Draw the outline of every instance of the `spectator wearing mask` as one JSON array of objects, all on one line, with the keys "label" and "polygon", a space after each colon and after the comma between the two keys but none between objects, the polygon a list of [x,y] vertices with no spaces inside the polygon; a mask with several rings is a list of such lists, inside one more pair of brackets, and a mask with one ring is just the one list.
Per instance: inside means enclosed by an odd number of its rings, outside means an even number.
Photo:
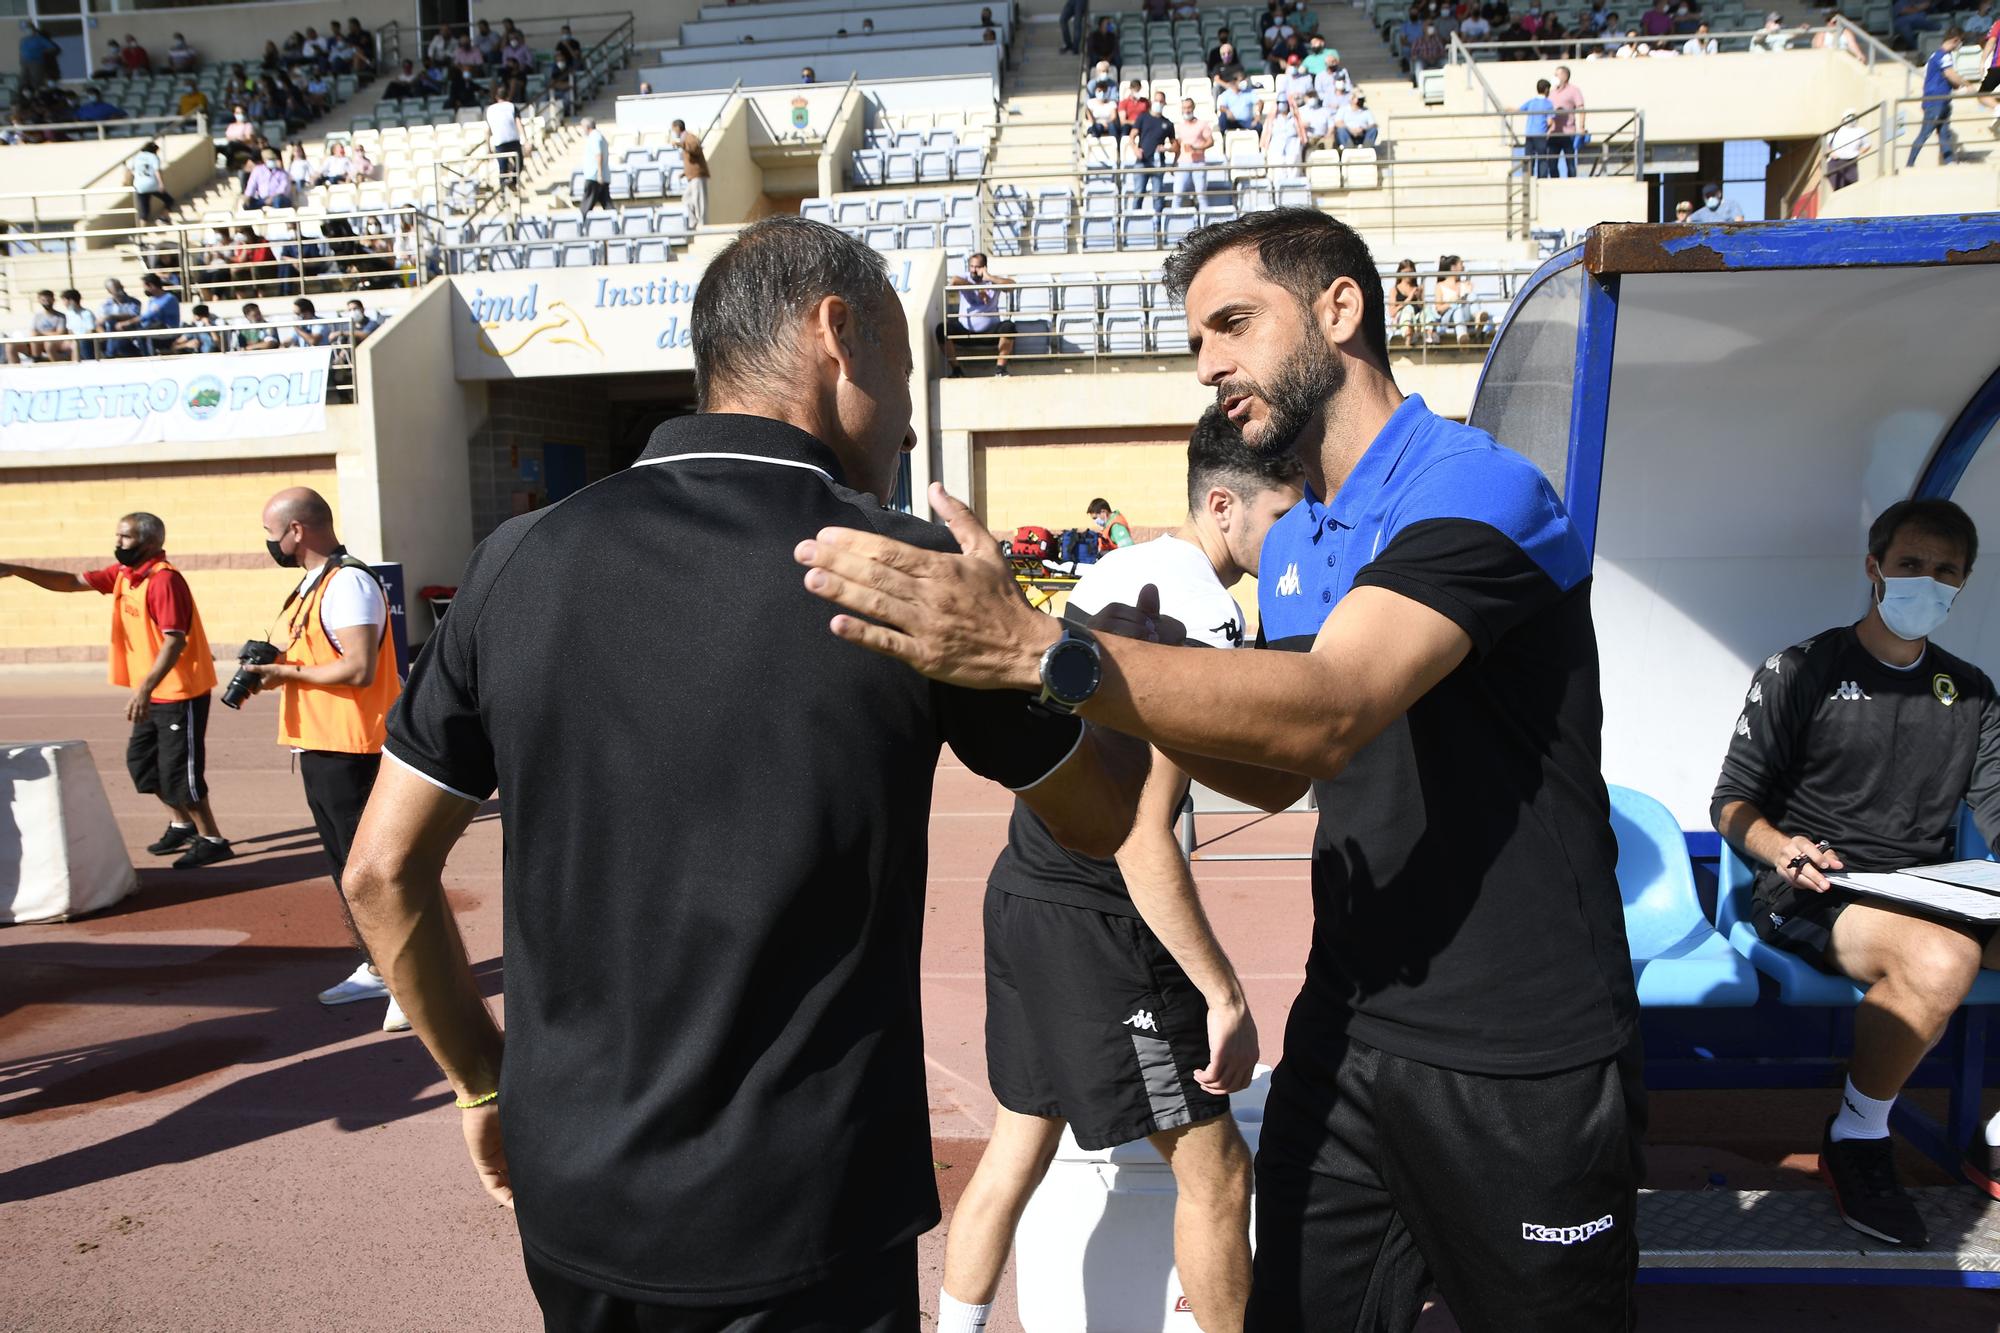
[{"label": "spectator wearing mask", "polygon": [[[1730,739],[1710,808],[1715,828],[1756,872],[1747,919],[1767,943],[1866,989],[1853,1021],[1853,1046],[1845,1085],[1823,1133],[1819,1160],[1843,1222],[1870,1237],[1909,1248],[1926,1244],[1927,1227],[1896,1176],[1888,1122],[1903,1085],[1944,1031],[1983,967],[2000,967],[1994,928],[1941,920],[1830,892],[1829,872],[1888,872],[1952,859],[1962,803],[1986,840],[2000,846],[2000,703],[1988,674],[1933,642],[1977,559],[1978,533],[1967,513],[1946,499],[1915,499],[1892,504],[1870,525],[1862,571],[1870,594],[1867,615],[1775,653],[1757,670]],[[2000,1197],[2000,1115],[1964,1144],[1966,1175],[1984,1191]]]},{"label": "spectator wearing mask", "polygon": [[191,117],[197,115],[206,115],[210,108],[209,98],[197,86],[194,82],[190,81],[183,88],[177,100],[177,115],[184,117]]},{"label": "spectator wearing mask", "polygon": [[1831,190],[1837,191],[1856,183],[1859,177],[1859,158],[1868,150],[1869,132],[1859,121],[1857,112],[1851,109],[1845,112],[1841,122],[1830,135],[1825,161],[1825,174]]},{"label": "spectator wearing mask", "polygon": [[1217,96],[1217,127],[1223,131],[1244,130],[1262,132],[1261,102],[1240,72],[1230,82],[1226,90]]},{"label": "spectator wearing mask", "polygon": [[1112,101],[1115,105],[1118,99],[1118,87],[1116,75],[1109,62],[1100,62],[1094,67],[1087,86],[1089,94],[1094,97],[1100,96]]},{"label": "spectator wearing mask", "polygon": [[1128,191],[1134,208],[1140,207],[1141,197],[1149,191],[1153,192],[1155,212],[1165,209],[1164,173],[1158,168],[1172,161],[1174,156],[1175,129],[1167,114],[1163,93],[1157,95],[1130,127],[1127,136],[1132,164],[1145,169],[1135,173]]},{"label": "spectator wearing mask", "polygon": [[1289,101],[1295,106],[1299,105],[1306,95],[1314,89],[1315,83],[1313,76],[1304,70],[1302,57],[1296,54],[1287,57],[1284,72],[1278,76],[1276,87],[1279,96]]},{"label": "spectator wearing mask", "polygon": [[688,130],[682,120],[677,119],[672,122],[671,130],[682,152],[684,183],[682,201],[688,225],[692,230],[705,226],[707,219],[707,190],[710,172],[701,138]]},{"label": "spectator wearing mask", "polygon": [[1298,117],[1304,146],[1307,151],[1335,146],[1334,135],[1334,110],[1326,105],[1316,89],[1309,89],[1298,109]]},{"label": "spectator wearing mask", "polygon": [[1548,80],[1537,80],[1536,96],[1523,103],[1520,110],[1527,115],[1524,132],[1526,154],[1532,176],[1536,178],[1552,178],[1555,174],[1555,161],[1549,152],[1549,135],[1550,117],[1555,107],[1549,96],[1551,85]]},{"label": "spectator wearing mask", "polygon": [[74,350],[73,360],[95,360],[97,355],[96,343],[87,336],[97,332],[98,326],[96,317],[83,303],[80,293],[74,288],[62,291],[60,309],[64,319],[65,329],[71,336],[71,345]]},{"label": "spectator wearing mask", "polygon": [[239,206],[241,210],[257,210],[269,207],[291,207],[293,200],[293,179],[281,164],[276,150],[265,148],[259,161],[250,171],[243,186]]},{"label": "spectator wearing mask", "polygon": [[[136,326],[142,311],[141,303],[129,294],[117,278],[107,278],[104,285],[107,296],[99,310],[99,325],[104,332],[119,332]],[[140,355],[139,345],[134,339],[111,339],[102,344],[105,357],[119,357]]]},{"label": "spectator wearing mask", "polygon": [[1374,148],[1379,134],[1379,128],[1372,113],[1367,107],[1365,94],[1357,92],[1349,103],[1339,110],[1336,128],[1336,145],[1341,148]]},{"label": "spectator wearing mask", "polygon": [[1661,38],[1671,34],[1673,27],[1673,17],[1667,10],[1665,0],[1652,0],[1651,6],[1642,14],[1640,26],[1643,33],[1650,38]]},{"label": "spectator wearing mask", "polygon": [[148,141],[125,163],[125,170],[133,192],[135,215],[142,226],[153,221],[153,209],[156,203],[162,216],[175,206],[175,200],[164,188],[163,177],[164,169],[157,142]]},{"label": "spectator wearing mask", "polygon": [[360,299],[350,299],[343,308],[345,322],[333,334],[336,342],[349,346],[357,346],[382,325],[383,317],[369,315]]},{"label": "spectator wearing mask", "polygon": [[1411,45],[1409,55],[1412,76],[1415,83],[1421,88],[1423,74],[1428,69],[1441,67],[1444,63],[1447,52],[1445,41],[1438,31],[1435,23],[1426,21],[1420,36]]},{"label": "spectator wearing mask", "polygon": [[461,38],[451,61],[460,70],[469,73],[482,69],[487,62],[478,49],[470,40]]},{"label": "spectator wearing mask", "polygon": [[223,337],[219,320],[212,314],[211,307],[206,304],[197,304],[192,309],[192,320],[189,330],[175,338],[169,348],[172,352],[185,354],[205,354],[220,350]]},{"label": "spectator wearing mask", "polygon": [[1680,200],[1675,205],[1675,223],[1680,224],[1685,224],[1691,221],[1694,204],[1688,200]]},{"label": "spectator wearing mask", "polygon": [[254,302],[247,302],[242,306],[240,323],[235,333],[235,349],[241,351],[271,350],[280,347],[277,331],[266,320],[259,305]]},{"label": "spectator wearing mask", "polygon": [[1087,123],[1086,132],[1092,140],[1108,138],[1116,142],[1123,138],[1118,105],[1116,101],[1094,90],[1086,102]]},{"label": "spectator wearing mask", "polygon": [[582,174],[583,187],[580,202],[581,213],[586,216],[593,207],[612,208],[609,187],[609,142],[593,118],[586,117],[581,124],[583,135],[580,146],[579,169]]},{"label": "spectator wearing mask", "polygon": [[1324,71],[1327,65],[1327,49],[1324,39],[1314,34],[1309,40],[1301,62],[1301,67],[1307,75],[1316,76]]},{"label": "spectator wearing mask", "polygon": [[1483,42],[1490,39],[1493,31],[1491,22],[1484,16],[1483,12],[1475,10],[1460,25],[1459,34],[1464,41],[1471,42]]},{"label": "spectator wearing mask", "polygon": [[[167,330],[179,328],[182,322],[179,298],[166,287],[164,280],[156,273],[148,272],[142,278],[143,303],[140,315],[133,327],[154,330]],[[142,345],[149,355],[161,350],[157,340],[146,340]]]},{"label": "spectator wearing mask", "polygon": [[1151,103],[1145,94],[1143,82],[1137,78],[1129,82],[1127,94],[1119,100],[1120,122],[1128,134],[1150,108]]},{"label": "spectator wearing mask", "polygon": [[1206,195],[1209,180],[1204,169],[1208,153],[1216,147],[1215,129],[1198,115],[1196,104],[1192,98],[1182,98],[1180,110],[1180,119],[1175,129],[1175,139],[1179,169],[1175,181],[1175,199],[1177,207],[1190,208],[1197,205],[1197,192]]},{"label": "spectator wearing mask", "polygon": [[513,62],[525,69],[533,69],[535,61],[534,56],[524,36],[519,30],[515,30],[503,46],[501,53],[502,62]]},{"label": "spectator wearing mask", "polygon": [[1324,102],[1330,107],[1336,108],[1343,104],[1354,95],[1356,85],[1350,73],[1342,64],[1338,52],[1330,52],[1324,69],[1315,77],[1314,84]]},{"label": "spectator wearing mask", "polygon": [[1700,224],[1723,223],[1737,223],[1745,220],[1742,209],[1733,201],[1725,198],[1720,184],[1710,182],[1703,185],[1701,191],[1703,203],[1691,213],[1690,221]]},{"label": "spectator wearing mask", "polygon": [[1580,88],[1571,81],[1571,72],[1567,66],[1558,66],[1554,72],[1554,78],[1549,97],[1555,109],[1549,123],[1549,151],[1562,169],[1559,174],[1574,178],[1577,174],[1577,148],[1584,129],[1582,112],[1584,96]]},{"label": "spectator wearing mask", "polygon": [[119,66],[128,77],[150,73],[150,57],[147,51],[134,36],[128,34],[125,38],[123,47],[119,51]]},{"label": "spectator wearing mask", "polygon": [[315,347],[331,345],[333,331],[318,318],[315,303],[308,298],[300,297],[293,301],[293,318],[298,321],[289,331],[285,341],[289,347]]},{"label": "spectator wearing mask", "polygon": [[1703,21],[1696,28],[1693,35],[1680,47],[1682,54],[1688,56],[1713,55],[1719,52],[1719,41],[1710,35],[1709,25]]},{"label": "spectator wearing mask", "polygon": [[385,86],[383,96],[388,99],[426,96],[425,77],[410,60],[404,60],[396,74]]},{"label": "spectator wearing mask", "polygon": [[1925,62],[1923,88],[1923,123],[1909,153],[1906,166],[1914,168],[1925,142],[1936,132],[1940,164],[1949,164],[1958,158],[1958,137],[1948,124],[1952,114],[1951,95],[1969,85],[1956,69],[1956,55],[1961,43],[1961,34],[1952,30],[1944,35],[1941,45]]},{"label": "spectator wearing mask", "polygon": [[1227,64],[1238,63],[1230,29],[1224,28],[1217,33],[1216,44],[1209,49],[1205,56],[1205,70],[1213,80]]},{"label": "spectator wearing mask", "polygon": [[799,80],[800,85],[813,85],[816,81],[815,72],[811,66],[803,66],[800,73]]},{"label": "spectator wearing mask", "polygon": [[127,114],[123,108],[105,99],[97,86],[91,86],[86,89],[86,98],[73,113],[77,121],[95,122],[125,118]]},{"label": "spectator wearing mask", "polygon": [[1098,532],[1101,552],[1108,553],[1113,550],[1134,545],[1135,538],[1128,522],[1122,513],[1114,510],[1106,499],[1099,497],[1090,501],[1086,512],[1090,523]]},{"label": "spectator wearing mask", "polygon": [[1122,67],[1122,54],[1119,36],[1110,18],[1102,18],[1085,41],[1085,60],[1092,64],[1105,63],[1114,68]]}]

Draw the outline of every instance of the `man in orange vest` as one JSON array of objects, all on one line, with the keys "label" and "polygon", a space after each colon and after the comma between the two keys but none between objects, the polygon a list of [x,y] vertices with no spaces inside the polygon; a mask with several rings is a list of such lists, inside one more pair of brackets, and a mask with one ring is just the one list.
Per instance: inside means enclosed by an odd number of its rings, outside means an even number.
[{"label": "man in orange vest", "polygon": [[109,662],[109,682],[130,690],[124,713],[133,726],[126,759],[137,792],[156,795],[173,813],[168,829],[147,850],[157,856],[182,851],[173,868],[195,868],[233,857],[232,845],[221,837],[209,806],[205,774],[205,733],[216,676],[210,647],[186,579],[164,557],[164,521],[152,513],[134,512],[119,519],[115,532],[114,565],[80,574],[0,564],[0,577],[14,576],[54,593],[94,591],[114,597]]},{"label": "man in orange vest", "polygon": [[1134,545],[1135,540],[1129,524],[1121,512],[1114,511],[1106,499],[1096,498],[1090,502],[1087,511],[1093,526],[1099,531],[1100,553],[1108,553],[1115,549]]},{"label": "man in orange vest", "polygon": [[[331,507],[319,493],[301,486],[277,492],[262,511],[268,550],[278,565],[307,571],[283,607],[272,638],[282,651],[276,663],[244,668],[261,677],[261,688],[280,688],[279,743],[296,751],[308,803],[338,891],[351,845],[379,769],[388,713],[401,691],[382,587],[367,564],[348,553],[335,534]],[[388,999],[384,1031],[407,1031],[409,1024],[364,948],[361,962],[349,977],[319,994],[321,1004],[335,1005],[370,999]],[[354,927],[343,894],[339,899],[351,935]]]}]

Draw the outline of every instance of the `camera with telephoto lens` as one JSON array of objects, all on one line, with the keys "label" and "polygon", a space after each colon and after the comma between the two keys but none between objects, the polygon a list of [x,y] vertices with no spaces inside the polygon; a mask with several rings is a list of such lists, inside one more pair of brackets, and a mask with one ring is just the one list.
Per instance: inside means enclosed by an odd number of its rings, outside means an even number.
[{"label": "camera with telephoto lens", "polygon": [[221,703],[232,709],[240,709],[244,702],[260,683],[258,676],[245,668],[272,664],[277,661],[281,650],[267,641],[251,640],[245,643],[238,656],[239,667],[226,686],[221,696]]}]

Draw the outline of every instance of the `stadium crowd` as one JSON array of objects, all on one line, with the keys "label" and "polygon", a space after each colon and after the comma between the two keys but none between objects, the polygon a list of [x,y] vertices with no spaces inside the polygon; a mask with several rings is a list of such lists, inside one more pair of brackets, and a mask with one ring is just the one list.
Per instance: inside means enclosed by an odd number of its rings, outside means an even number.
[{"label": "stadium crowd", "polygon": [[[288,323],[273,325],[257,301],[243,302],[238,320],[226,321],[209,302],[195,302],[184,311],[180,297],[158,274],[149,272],[141,280],[142,297],[134,297],[119,279],[106,279],[104,301],[93,311],[77,289],[40,290],[29,336],[4,344],[4,364],[17,365],[165,355],[269,350],[281,347],[356,347],[382,325],[387,316],[369,313],[360,298],[348,298],[339,317],[322,317],[314,300],[303,296],[293,299]],[[104,336],[130,333],[131,337]]]}]

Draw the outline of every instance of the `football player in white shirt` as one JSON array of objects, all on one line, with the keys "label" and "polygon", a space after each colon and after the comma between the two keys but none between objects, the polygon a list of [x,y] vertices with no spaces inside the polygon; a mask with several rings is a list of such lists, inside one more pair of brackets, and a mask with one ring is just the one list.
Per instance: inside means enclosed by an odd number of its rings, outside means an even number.
[{"label": "football player in white shirt", "polygon": [[[1133,829],[1113,861],[1081,857],[1062,848],[1024,805],[1017,808],[1006,847],[990,876],[986,909],[988,1067],[999,1108],[989,1145],[956,1210],[948,1237],[937,1333],[973,1333],[984,1326],[1020,1216],[1068,1127],[1090,1149],[1147,1137],[1169,1163],[1177,1181],[1176,1258],[1191,1314],[1204,1330],[1240,1329],[1249,1288],[1250,1156],[1229,1112],[1228,1095],[1248,1085],[1256,1064],[1259,1039],[1237,975],[1208,923],[1174,831],[1188,783],[1181,771],[1157,751]],[[1069,616],[1082,620],[1111,605],[1138,606],[1148,586],[1157,593],[1161,636],[1230,649],[1244,642],[1244,616],[1227,588],[1257,569],[1265,534],[1302,496],[1301,474],[1294,455],[1259,459],[1223,413],[1211,407],[1189,442],[1188,517],[1173,533],[1111,552],[1086,571],[1069,599]]]}]

